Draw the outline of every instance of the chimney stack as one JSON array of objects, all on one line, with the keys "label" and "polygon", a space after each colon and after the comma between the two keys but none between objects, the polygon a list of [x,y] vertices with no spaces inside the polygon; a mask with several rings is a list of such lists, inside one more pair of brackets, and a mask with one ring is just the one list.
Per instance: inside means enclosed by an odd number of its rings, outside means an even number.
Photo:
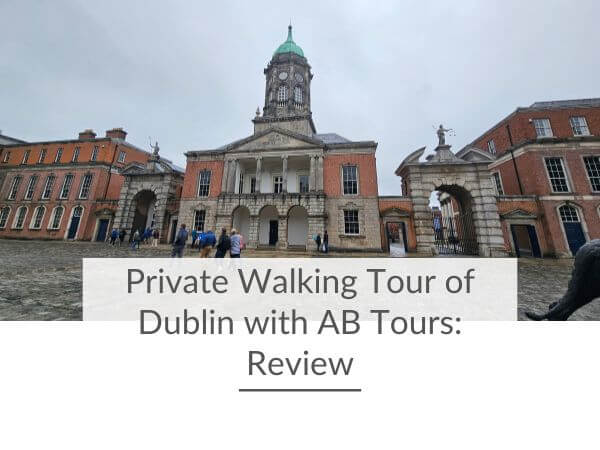
[{"label": "chimney stack", "polygon": [[87,129],[79,133],[79,140],[94,139],[96,138],[96,133],[91,129]]},{"label": "chimney stack", "polygon": [[118,139],[125,140],[127,134],[128,133],[123,130],[123,128],[118,127],[120,128],[115,128],[106,131],[106,137],[109,138],[113,138]]}]

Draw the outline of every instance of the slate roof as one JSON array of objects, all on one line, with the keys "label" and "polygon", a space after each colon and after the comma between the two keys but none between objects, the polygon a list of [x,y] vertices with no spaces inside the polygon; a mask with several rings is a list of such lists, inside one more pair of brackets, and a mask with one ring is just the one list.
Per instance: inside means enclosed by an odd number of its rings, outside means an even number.
[{"label": "slate roof", "polygon": [[562,108],[585,107],[600,107],[600,98],[590,98],[588,99],[576,99],[570,100],[548,101],[536,102],[531,104],[529,108],[539,109],[550,108]]},{"label": "slate roof", "polygon": [[335,133],[323,133],[319,134],[315,134],[314,137],[315,138],[321,141],[325,144],[333,144],[348,143],[353,142]]}]

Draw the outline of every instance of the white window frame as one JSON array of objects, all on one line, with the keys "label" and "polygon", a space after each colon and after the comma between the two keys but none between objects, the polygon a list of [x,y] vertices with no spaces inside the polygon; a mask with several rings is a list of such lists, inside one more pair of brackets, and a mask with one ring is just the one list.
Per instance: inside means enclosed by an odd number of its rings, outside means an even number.
[{"label": "white window frame", "polygon": [[92,152],[90,157],[90,161],[95,162],[96,162],[98,157],[99,151],[99,146],[95,145],[96,146],[93,146]]},{"label": "white window frame", "polygon": [[[93,180],[93,174],[89,173],[85,173],[81,180],[81,181],[79,193],[79,199],[88,199],[91,191],[91,188]],[[84,188],[86,188],[85,197],[84,194]],[[86,187],[86,182],[88,179],[89,181]]]},{"label": "white window frame", "polygon": [[[0,207],[0,229],[5,229],[8,222],[9,217],[10,219],[11,207],[9,206],[2,206],[4,207]],[[2,216],[3,211],[7,211],[6,217]]]},{"label": "white window frame", "polygon": [[[344,209],[343,212],[344,230],[344,234],[347,235],[351,235],[353,236],[360,235],[360,211],[357,209]],[[354,221],[352,222],[347,222],[346,217],[346,213],[356,213],[356,217],[357,231],[355,232],[349,232],[346,225],[350,223],[355,223]]]},{"label": "white window frame", "polygon": [[[194,211],[193,223],[192,227],[193,226],[192,230],[203,232],[205,228],[206,224],[206,212],[205,208],[200,210],[198,209]],[[201,230],[197,228],[197,223],[200,222],[197,217],[200,215],[203,214],[203,217],[201,221],[202,224]]]},{"label": "white window frame", "polygon": [[36,175],[31,175],[25,192],[24,199],[26,200],[30,200],[34,197],[33,196],[37,182],[38,176]]},{"label": "white window frame", "polygon": [[59,147],[57,150],[54,160],[55,165],[56,164],[59,164],[62,157],[63,149],[62,147]]},{"label": "white window frame", "polygon": [[[46,210],[45,206],[41,205],[34,209],[31,220],[30,219],[30,224],[29,228],[32,229],[41,229],[41,227],[45,214],[45,210]],[[38,218],[38,211],[42,210],[40,211],[42,211],[41,217],[40,218],[39,223],[36,227],[36,222]]]},{"label": "white window frame", "polygon": [[294,99],[295,103],[300,104],[304,103],[303,102],[303,91],[302,87],[298,86],[294,87]]},{"label": "white window frame", "polygon": [[[595,193],[600,192],[600,155],[583,155],[582,158],[583,163],[590,186],[591,191]],[[594,172],[595,171],[599,173],[596,175],[592,175],[589,170],[587,160],[588,158],[597,159],[597,166],[593,168]],[[592,178],[597,179],[598,189],[595,189],[594,183]]]},{"label": "white window frame", "polygon": [[283,86],[279,86],[277,93],[277,98],[278,102],[283,102],[287,101],[288,97],[288,87],[285,85],[281,85]]},{"label": "white window frame", "polygon": [[[506,194],[503,185],[502,178],[500,172],[492,172],[492,176],[494,184],[494,188],[495,188],[497,195],[501,196]],[[497,189],[499,184],[501,192]]]},{"label": "white window frame", "polygon": [[[537,136],[539,138],[553,137],[553,132],[550,120],[549,118],[535,118],[537,119],[532,119],[534,128]],[[543,134],[540,134],[540,131],[543,131]],[[542,125],[544,126],[537,126]],[[549,132],[549,134],[546,133]]]},{"label": "white window frame", "polygon": [[118,156],[118,162],[120,163],[124,163],[126,159],[126,152],[121,150]]},{"label": "white window frame", "polygon": [[75,147],[73,153],[72,159],[71,162],[78,162],[80,151],[80,147]]},{"label": "white window frame", "polygon": [[[204,169],[200,171],[199,170],[198,175],[197,197],[205,198],[210,196],[210,190],[212,179],[212,171],[208,169]],[[203,183],[203,175],[208,173],[208,181]],[[207,193],[201,192],[201,188],[204,192],[204,187]]]},{"label": "white window frame", "polygon": [[[566,163],[563,157],[557,157],[544,157],[544,164],[545,170],[551,191],[553,193],[561,194],[568,193],[572,192]],[[553,159],[560,160],[565,182],[567,189],[566,191],[559,191],[555,190],[552,181],[553,178],[551,176],[548,167],[548,161]]]},{"label": "white window frame", "polygon": [[[12,229],[18,230],[22,230],[24,227],[28,212],[28,207],[26,206],[20,206],[16,211],[15,217],[13,219]],[[18,224],[20,217],[20,211],[24,211],[23,210],[25,211],[20,226],[18,226]]]},{"label": "white window frame", "polygon": [[[360,193],[359,174],[359,170],[358,165],[354,164],[346,164],[341,166],[341,189],[342,195],[347,196],[358,196]],[[352,192],[346,193],[344,175],[344,168],[355,168],[355,176],[356,192]]]},{"label": "white window frame", "polygon": [[244,172],[240,170],[239,174],[238,187],[238,194],[242,194],[244,191]]},{"label": "white window frame", "polygon": [[[59,230],[61,224],[64,217],[65,208],[63,206],[59,205],[53,208],[50,219],[48,222],[47,229],[50,230]],[[56,226],[53,226],[54,223],[56,219],[56,213],[58,209],[62,209],[61,215]]]},{"label": "white window frame", "polygon": [[[56,180],[56,176],[53,174],[49,174],[46,178],[45,184],[44,185],[44,189],[42,190],[41,199],[48,199],[51,197],[54,185]],[[48,191],[48,195],[46,195],[47,190]]]},{"label": "white window frame", "polygon": [[40,154],[38,158],[38,164],[40,164],[44,162],[47,153],[47,149],[46,148],[42,148],[40,151]]},{"label": "white window frame", "polygon": [[[297,176],[297,183],[298,193],[308,193],[310,190],[310,175],[307,173],[298,173]],[[301,189],[301,183],[300,181],[301,177],[307,177],[307,185],[306,191],[303,192]]]},{"label": "white window frame", "polygon": [[27,165],[28,161],[30,154],[30,149],[26,149],[24,152],[23,157],[21,164],[25,165],[26,163]]},{"label": "white window frame", "polygon": [[487,142],[488,152],[491,154],[495,155],[496,153],[496,148],[495,143],[493,139],[491,139]]},{"label": "white window frame", "polygon": [[[64,178],[60,193],[59,194],[59,199],[68,199],[75,178],[73,174],[66,174]],[[67,187],[67,181],[70,180],[70,182]],[[65,189],[67,189],[66,195],[65,193]]]},{"label": "white window frame", "polygon": [[11,153],[10,151],[6,151],[5,155],[4,153],[3,163],[8,163],[10,158]]},{"label": "white window frame", "polygon": [[[273,188],[273,193],[279,194],[283,193],[283,176],[280,174],[275,174],[272,176]],[[276,186],[280,184],[280,189],[278,192]],[[279,183],[276,179],[280,179]]]},{"label": "white window frame", "polygon": [[11,186],[9,191],[8,198],[10,200],[15,200],[22,180],[22,176],[18,175],[17,175],[12,179]]},{"label": "white window frame", "polygon": [[250,192],[251,194],[256,193],[257,181],[257,180],[256,176],[252,176],[250,179]]},{"label": "white window frame", "polygon": [[[585,116],[573,116],[569,118],[570,125],[574,136],[589,136],[590,134],[588,125]],[[578,121],[583,123],[576,123]]]}]

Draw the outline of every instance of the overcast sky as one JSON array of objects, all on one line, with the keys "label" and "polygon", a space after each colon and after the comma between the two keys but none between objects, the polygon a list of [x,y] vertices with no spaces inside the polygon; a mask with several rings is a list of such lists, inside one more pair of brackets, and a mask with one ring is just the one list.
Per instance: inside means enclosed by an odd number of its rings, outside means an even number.
[{"label": "overcast sky", "polygon": [[0,0],[0,129],[7,135],[31,141],[74,138],[81,129],[92,128],[101,136],[109,127],[124,127],[131,143],[147,148],[149,135],[159,142],[162,155],[184,166],[184,150],[213,148],[251,134],[255,108],[264,104],[264,68],[277,47],[285,40],[289,21],[293,22],[295,42],[302,47],[313,71],[312,110],[318,133],[334,132],[353,140],[374,140],[379,143],[377,154],[380,195],[399,194],[399,180],[393,172],[407,154],[426,144],[430,152],[437,142],[433,128],[441,123],[456,130],[456,136],[447,138],[455,152],[516,108],[536,101],[599,97],[600,64],[599,1],[464,1],[454,2],[295,1],[181,2],[167,1],[52,1]]}]

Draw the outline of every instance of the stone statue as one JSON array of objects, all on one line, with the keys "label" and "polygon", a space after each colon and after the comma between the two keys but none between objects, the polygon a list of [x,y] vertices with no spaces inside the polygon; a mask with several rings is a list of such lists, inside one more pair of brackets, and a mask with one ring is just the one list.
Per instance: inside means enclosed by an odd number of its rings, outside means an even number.
[{"label": "stone statue", "polygon": [[150,140],[150,147],[153,151],[152,153],[154,158],[159,158],[159,146],[157,140],[153,146]]},{"label": "stone statue", "polygon": [[445,129],[441,123],[439,127],[437,130],[437,134],[439,141],[438,146],[441,146],[446,145],[445,142],[445,133],[453,131],[452,129]]},{"label": "stone statue", "polygon": [[580,248],[576,254],[571,279],[569,282],[567,291],[560,300],[549,305],[549,311],[542,314],[531,312],[525,312],[526,316],[532,320],[550,320],[554,321],[567,320],[576,310],[589,303],[593,300],[600,297],[600,239],[596,239],[587,243]]}]

